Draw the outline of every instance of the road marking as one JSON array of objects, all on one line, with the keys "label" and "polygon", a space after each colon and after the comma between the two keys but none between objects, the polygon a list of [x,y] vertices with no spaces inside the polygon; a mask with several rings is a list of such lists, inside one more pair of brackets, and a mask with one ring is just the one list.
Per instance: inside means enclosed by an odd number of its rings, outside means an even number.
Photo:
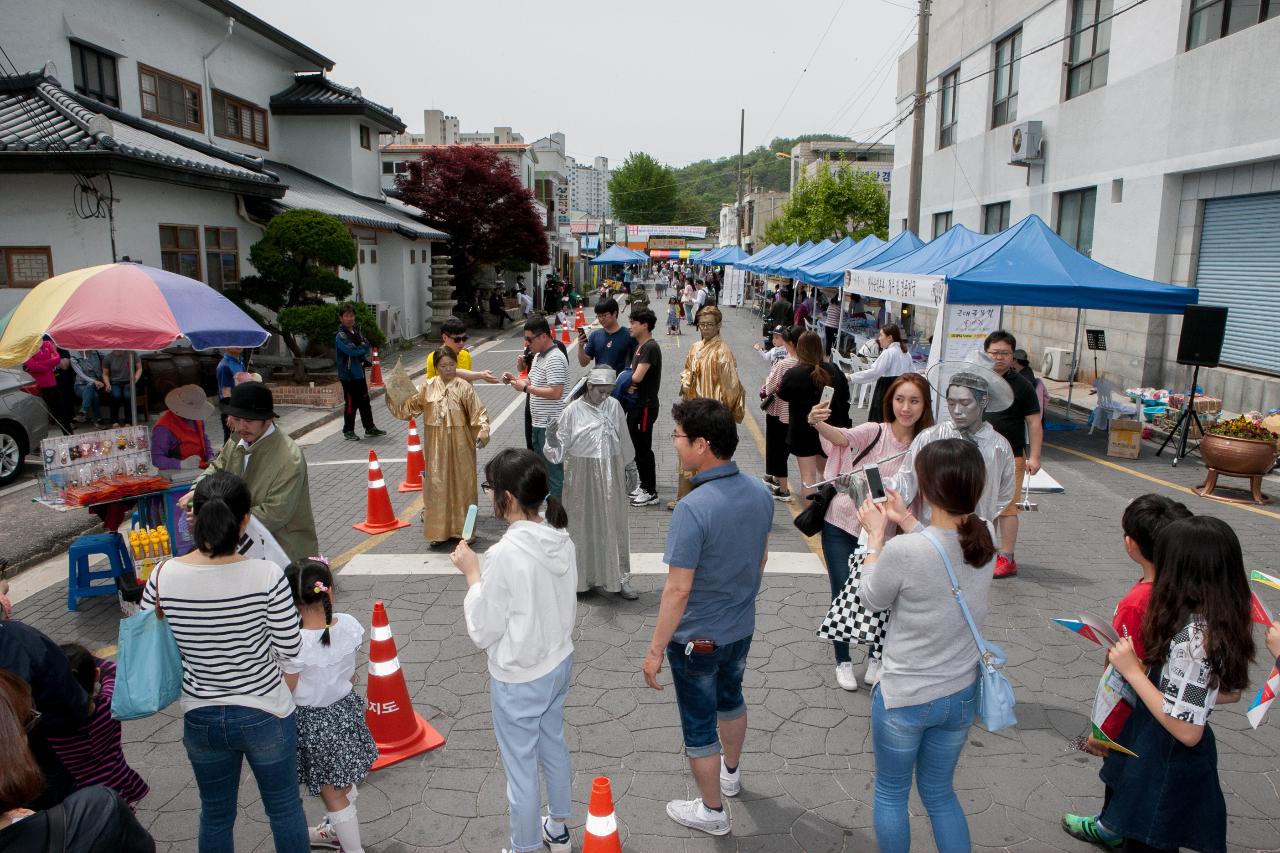
[{"label": "road marking", "polygon": [[[458,575],[458,570],[452,565],[449,554],[441,550],[419,553],[363,554],[352,557],[343,570],[343,575]],[[766,574],[809,575],[826,575],[825,561],[809,552],[770,552],[765,570]],[[666,575],[667,567],[660,552],[630,554],[631,575]]]},{"label": "road marking", "polygon": [[[1050,443],[1045,443],[1044,447],[1049,447],[1096,463],[1105,467],[1197,497],[1203,497],[1189,487],[1156,477],[1087,453],[1077,450]],[[1215,501],[1221,505],[1273,518],[1280,519],[1280,513],[1269,511],[1253,505]]]},{"label": "road marking", "polygon": [[39,481],[36,477],[34,472],[40,470],[38,466],[33,465],[31,476],[27,479],[21,480],[3,489],[0,489],[0,497],[1,497],[27,489],[37,485]]},{"label": "road marking", "polygon": [[[361,459],[339,460],[333,460],[317,462],[308,462],[308,467],[315,467],[341,465],[356,464],[368,464],[368,458],[359,458]],[[379,456],[379,462],[383,464],[394,463],[405,463],[407,458],[403,457],[384,458]]]},{"label": "road marking", "polygon": [[[765,438],[759,426],[751,415],[746,415],[744,419],[762,456],[766,455]],[[800,533],[811,551],[823,564],[825,573],[825,557],[821,549],[819,536],[807,537]],[[803,501],[798,490],[792,489],[793,502],[785,504],[793,519],[799,515]]]}]

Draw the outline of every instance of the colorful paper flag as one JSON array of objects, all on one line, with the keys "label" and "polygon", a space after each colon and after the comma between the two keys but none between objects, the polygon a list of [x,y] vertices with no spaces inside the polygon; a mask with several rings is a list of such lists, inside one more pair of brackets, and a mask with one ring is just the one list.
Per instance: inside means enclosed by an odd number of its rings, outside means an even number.
[{"label": "colorful paper flag", "polygon": [[1097,724],[1093,722],[1092,727],[1092,735],[1094,739],[1102,743],[1105,747],[1109,749],[1131,757],[1139,757],[1136,753],[1117,743],[1107,736]]},{"label": "colorful paper flag", "polygon": [[1249,721],[1254,729],[1258,728],[1280,689],[1280,666],[1275,666],[1252,702],[1246,714]]},{"label": "colorful paper flag", "polygon": [[1077,620],[1058,618],[1052,620],[1065,628],[1097,644],[1102,645],[1100,641],[1090,628],[1081,621]]},{"label": "colorful paper flag", "polygon": [[1251,581],[1260,583],[1278,590],[1280,590],[1280,578],[1278,578],[1257,570],[1252,570],[1250,576]]},{"label": "colorful paper flag", "polygon": [[1272,621],[1265,606],[1261,601],[1256,594],[1251,592],[1251,617],[1252,621],[1265,627],[1271,627]]}]

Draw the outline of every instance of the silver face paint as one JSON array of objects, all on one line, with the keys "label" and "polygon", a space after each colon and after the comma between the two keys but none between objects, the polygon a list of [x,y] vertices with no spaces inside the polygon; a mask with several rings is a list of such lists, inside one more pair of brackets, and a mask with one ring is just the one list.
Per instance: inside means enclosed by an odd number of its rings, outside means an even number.
[{"label": "silver face paint", "polygon": [[946,402],[949,416],[957,428],[966,432],[972,432],[981,425],[986,403],[986,395],[966,386],[958,385],[951,385],[947,390]]},{"label": "silver face paint", "polygon": [[612,391],[612,386],[604,385],[588,385],[584,391],[583,396],[588,403],[594,407],[599,407],[605,399],[609,397]]}]

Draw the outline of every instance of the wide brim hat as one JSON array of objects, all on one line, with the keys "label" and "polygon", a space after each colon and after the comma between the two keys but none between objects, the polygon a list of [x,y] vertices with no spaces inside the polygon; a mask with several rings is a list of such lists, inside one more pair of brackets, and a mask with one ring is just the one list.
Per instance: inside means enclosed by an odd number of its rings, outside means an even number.
[{"label": "wide brim hat", "polygon": [[993,369],[991,360],[981,351],[972,352],[964,361],[943,361],[931,366],[926,372],[926,379],[939,399],[945,400],[947,389],[953,385],[960,385],[985,392],[988,399],[985,412],[999,412],[1009,408],[1014,402],[1012,389],[1007,381]]},{"label": "wide brim hat", "polygon": [[174,388],[166,394],[164,401],[166,408],[177,416],[194,421],[205,421],[215,413],[215,409],[208,401],[202,388],[194,383]]},{"label": "wide brim hat", "polygon": [[279,417],[274,410],[273,392],[262,382],[249,381],[233,386],[230,396],[220,402],[221,412],[226,415],[252,420],[267,420]]}]

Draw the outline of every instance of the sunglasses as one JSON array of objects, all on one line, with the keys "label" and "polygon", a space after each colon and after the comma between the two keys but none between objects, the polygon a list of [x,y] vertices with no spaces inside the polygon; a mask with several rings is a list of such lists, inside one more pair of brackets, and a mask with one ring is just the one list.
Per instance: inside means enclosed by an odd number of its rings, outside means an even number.
[{"label": "sunglasses", "polygon": [[459,343],[466,342],[469,336],[466,333],[461,335],[451,335],[449,336],[452,341]]}]

